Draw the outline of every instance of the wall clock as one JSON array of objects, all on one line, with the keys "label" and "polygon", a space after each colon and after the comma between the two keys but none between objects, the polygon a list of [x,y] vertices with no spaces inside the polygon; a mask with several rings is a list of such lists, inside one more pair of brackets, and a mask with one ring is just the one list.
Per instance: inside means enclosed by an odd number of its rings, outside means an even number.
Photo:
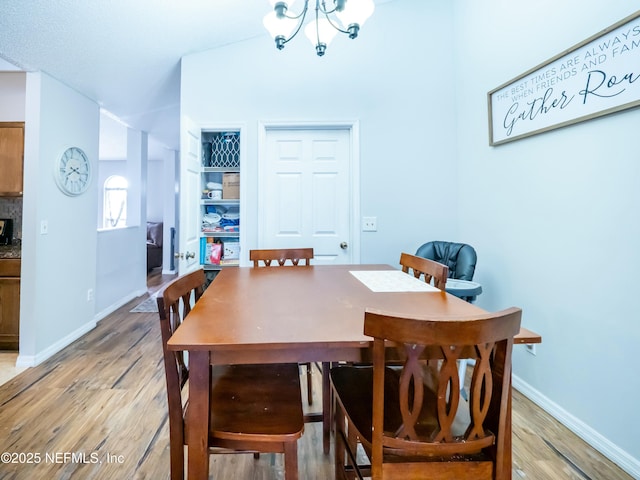
[{"label": "wall clock", "polygon": [[89,159],[82,149],[75,147],[69,147],[56,161],[54,174],[56,182],[61,191],[67,195],[72,196],[80,195],[88,189],[91,178],[91,165]]}]

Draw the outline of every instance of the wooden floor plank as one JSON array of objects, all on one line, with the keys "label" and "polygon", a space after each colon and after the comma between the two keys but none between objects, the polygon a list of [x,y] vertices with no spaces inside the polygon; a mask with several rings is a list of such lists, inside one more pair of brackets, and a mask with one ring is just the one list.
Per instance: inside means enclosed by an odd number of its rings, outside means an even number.
[{"label": "wooden floor plank", "polygon": [[[100,322],[95,329],[39,366],[26,370],[0,387],[0,452],[22,453],[21,463],[0,463],[0,480],[30,480],[35,478],[96,480],[127,479],[165,480],[169,478],[169,444],[164,377],[158,319],[156,313],[128,313],[143,299],[137,298]],[[516,391],[513,400],[514,459],[513,478],[543,480],[631,480],[629,476]],[[216,455],[212,457],[210,478],[272,480],[284,478],[282,455],[262,455],[256,460],[250,455]],[[333,480],[333,452],[326,456],[322,453],[321,424],[307,424],[299,448],[299,475],[302,480]],[[320,406],[320,372],[313,368],[315,406]],[[154,291],[169,278],[157,275],[151,279],[150,291]],[[30,464],[28,454],[40,454],[39,463],[32,455]],[[302,389],[306,392],[306,376],[302,375]]]}]

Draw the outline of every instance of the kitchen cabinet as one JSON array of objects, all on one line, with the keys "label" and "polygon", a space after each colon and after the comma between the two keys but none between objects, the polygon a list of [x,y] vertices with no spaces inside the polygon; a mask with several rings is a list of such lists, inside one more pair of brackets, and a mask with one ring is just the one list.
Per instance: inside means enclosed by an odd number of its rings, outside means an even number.
[{"label": "kitchen cabinet", "polygon": [[19,350],[20,302],[20,277],[21,259],[0,259],[0,350]]},{"label": "kitchen cabinet", "polygon": [[23,167],[24,145],[24,122],[0,122],[0,171],[2,171],[2,175],[0,175],[0,196],[8,196],[13,197],[22,196],[23,188]]}]

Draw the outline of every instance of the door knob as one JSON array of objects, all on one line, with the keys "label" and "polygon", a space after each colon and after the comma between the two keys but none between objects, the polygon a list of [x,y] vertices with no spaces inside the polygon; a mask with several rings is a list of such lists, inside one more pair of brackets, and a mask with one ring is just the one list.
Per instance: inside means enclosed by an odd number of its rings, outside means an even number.
[{"label": "door knob", "polygon": [[348,243],[346,242],[341,242],[340,244],[340,248],[344,250],[348,248]]},{"label": "door knob", "polygon": [[188,252],[187,250],[186,257],[187,260],[191,258],[195,258],[195,253],[193,252]]},{"label": "door knob", "polygon": [[175,258],[182,259],[184,258],[184,254],[180,253],[175,253],[174,256]]}]

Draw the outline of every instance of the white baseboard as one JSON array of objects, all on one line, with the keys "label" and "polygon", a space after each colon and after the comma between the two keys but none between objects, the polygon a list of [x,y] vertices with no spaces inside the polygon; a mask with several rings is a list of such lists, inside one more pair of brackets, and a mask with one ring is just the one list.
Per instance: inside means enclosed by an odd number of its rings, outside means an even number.
[{"label": "white baseboard", "polygon": [[146,293],[147,289],[142,289],[128,295],[95,315],[93,320],[82,326],[42,351],[34,355],[25,355],[19,354],[16,361],[16,367],[32,367],[41,363],[72,343],[86,333],[96,327],[97,323],[111,313],[132,300]]},{"label": "white baseboard", "polygon": [[91,330],[96,327],[96,321],[91,321],[77,329],[48,347],[44,350],[34,355],[27,355],[19,354],[16,361],[16,367],[33,367],[43,362]]},{"label": "white baseboard", "polygon": [[556,419],[562,424],[625,471],[635,479],[640,479],[640,460],[633,457],[625,451],[603,436],[591,427],[569,413],[547,397],[517,376],[513,374],[512,379],[512,386]]},{"label": "white baseboard", "polygon": [[134,299],[148,292],[146,289],[141,289],[126,296],[111,305],[95,315],[94,319],[96,323],[103,319],[127,303]]}]

